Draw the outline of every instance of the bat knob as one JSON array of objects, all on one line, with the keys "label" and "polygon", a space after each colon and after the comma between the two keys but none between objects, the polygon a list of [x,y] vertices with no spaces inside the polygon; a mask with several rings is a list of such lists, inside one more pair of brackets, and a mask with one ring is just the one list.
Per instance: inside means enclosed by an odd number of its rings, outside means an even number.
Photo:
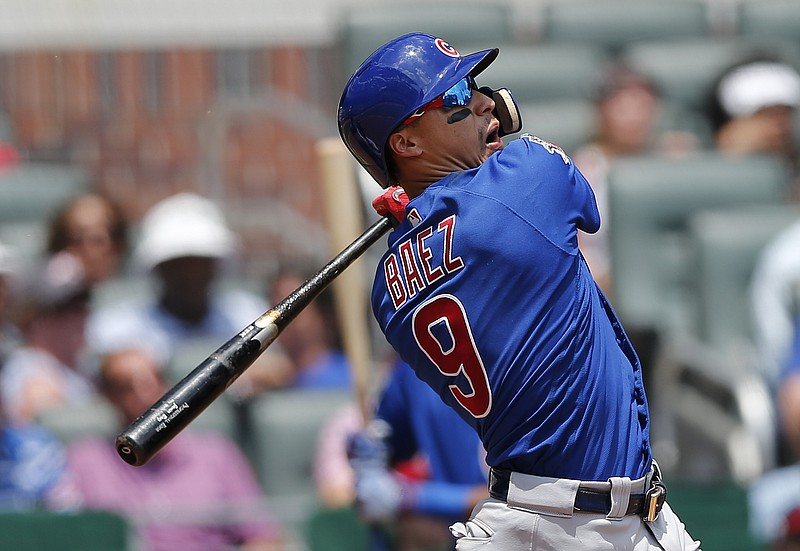
[{"label": "bat knob", "polygon": [[133,443],[127,435],[121,433],[116,440],[116,449],[121,458],[127,463],[133,466],[141,466],[146,462],[142,457],[141,453],[137,453],[137,451],[142,452],[134,442]]}]

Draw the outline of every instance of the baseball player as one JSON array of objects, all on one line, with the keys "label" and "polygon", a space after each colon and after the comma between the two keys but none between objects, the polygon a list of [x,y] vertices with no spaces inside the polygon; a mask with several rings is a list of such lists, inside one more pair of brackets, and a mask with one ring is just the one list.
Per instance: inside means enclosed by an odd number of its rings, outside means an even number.
[{"label": "baseball player", "polygon": [[393,39],[373,52],[350,78],[339,101],[338,124],[341,137],[353,155],[383,188],[401,187],[404,194],[390,188],[378,201],[381,211],[397,212],[398,222],[376,271],[372,295],[373,311],[389,343],[428,385],[478,432],[487,454],[490,499],[477,504],[468,521],[451,525],[458,550],[692,550],[700,548],[665,501],[666,490],[652,456],[649,437],[650,421],[639,361],[612,308],[593,279],[577,247],[577,231],[597,232],[600,221],[592,188],[561,148],[529,134],[504,144],[501,137],[519,130],[522,122],[508,90],[478,89],[474,79],[498,56],[497,48],[463,55],[441,38],[416,32]]},{"label": "baseball player", "polygon": [[437,395],[420,380],[404,362],[396,360],[378,401],[374,420],[365,431],[357,434],[349,441],[348,452],[356,477],[356,501],[360,511],[366,520],[382,525],[391,523],[399,549],[431,548],[449,544],[452,549],[452,537],[447,527],[467,514],[478,501],[486,497],[487,469],[484,451],[474,430],[462,421],[454,411],[443,404]]}]

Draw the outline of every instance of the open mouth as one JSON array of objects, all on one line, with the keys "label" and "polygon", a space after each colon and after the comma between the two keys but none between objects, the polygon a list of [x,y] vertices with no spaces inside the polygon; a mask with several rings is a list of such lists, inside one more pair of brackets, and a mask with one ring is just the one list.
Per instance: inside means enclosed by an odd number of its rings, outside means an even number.
[{"label": "open mouth", "polygon": [[503,143],[500,137],[499,132],[499,125],[498,121],[494,120],[489,124],[489,127],[487,128],[486,139],[485,143],[487,148],[492,151],[496,151],[503,148]]}]

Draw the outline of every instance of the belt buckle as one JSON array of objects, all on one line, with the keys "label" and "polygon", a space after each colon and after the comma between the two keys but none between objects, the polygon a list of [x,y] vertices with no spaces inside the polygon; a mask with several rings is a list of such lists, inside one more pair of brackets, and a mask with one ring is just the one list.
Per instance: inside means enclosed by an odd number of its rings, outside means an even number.
[{"label": "belt buckle", "polygon": [[645,493],[645,510],[643,516],[643,520],[646,522],[653,522],[658,516],[666,500],[667,489],[665,485],[658,481],[654,481],[652,487]]}]

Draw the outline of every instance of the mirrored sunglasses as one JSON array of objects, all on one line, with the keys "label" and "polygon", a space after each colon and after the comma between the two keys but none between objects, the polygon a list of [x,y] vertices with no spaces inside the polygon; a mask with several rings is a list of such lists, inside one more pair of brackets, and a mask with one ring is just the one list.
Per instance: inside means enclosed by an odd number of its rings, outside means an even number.
[{"label": "mirrored sunglasses", "polygon": [[418,109],[402,122],[401,125],[408,125],[428,111],[433,109],[440,108],[448,109],[459,106],[464,107],[468,106],[472,100],[473,92],[478,89],[473,76],[467,76],[460,80],[440,96]]}]

